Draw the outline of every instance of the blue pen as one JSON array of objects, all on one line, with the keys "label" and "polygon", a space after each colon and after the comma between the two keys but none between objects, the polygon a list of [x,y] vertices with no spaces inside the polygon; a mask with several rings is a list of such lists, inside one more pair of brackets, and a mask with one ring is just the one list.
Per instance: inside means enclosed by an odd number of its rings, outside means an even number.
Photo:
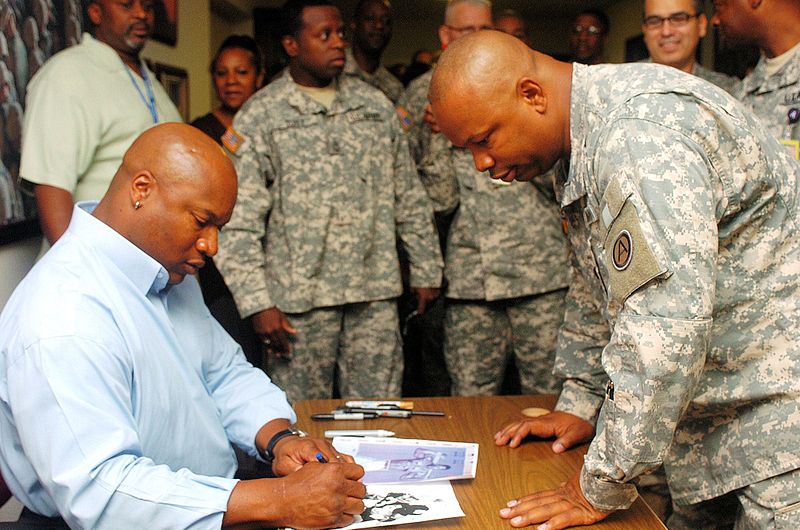
[{"label": "blue pen", "polygon": [[328,462],[327,460],[321,452],[317,452],[315,456],[318,462],[323,464]]}]

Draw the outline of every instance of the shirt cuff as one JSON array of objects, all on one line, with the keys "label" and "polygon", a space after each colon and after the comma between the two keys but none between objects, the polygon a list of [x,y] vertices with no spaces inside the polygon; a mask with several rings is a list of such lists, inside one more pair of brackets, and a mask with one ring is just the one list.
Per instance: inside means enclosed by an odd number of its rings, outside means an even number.
[{"label": "shirt cuff", "polygon": [[409,281],[411,288],[441,288],[442,280],[442,268],[438,267],[426,270],[412,266],[410,269]]},{"label": "shirt cuff", "polygon": [[580,482],[581,487],[584,497],[598,510],[607,512],[629,508],[638,496],[638,492],[634,484],[626,483],[611,482],[607,478],[594,476],[589,473],[584,466],[581,471]]},{"label": "shirt cuff", "polygon": [[272,299],[266,289],[255,290],[249,291],[235,300],[242,319],[248,318],[269,308],[276,307]]}]

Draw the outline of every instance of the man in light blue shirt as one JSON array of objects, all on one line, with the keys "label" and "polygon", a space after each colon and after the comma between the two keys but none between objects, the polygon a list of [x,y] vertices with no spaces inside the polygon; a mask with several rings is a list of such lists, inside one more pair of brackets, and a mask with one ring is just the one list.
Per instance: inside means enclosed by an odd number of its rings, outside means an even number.
[{"label": "man in light blue shirt", "polygon": [[[147,130],[130,148],[105,197],[97,205],[82,203],[75,208],[69,230],[19,285],[0,317],[0,469],[15,496],[34,514],[62,518],[73,528],[218,528],[222,525],[262,520],[271,526],[326,527],[348,524],[363,508],[364,486],[356,481],[364,471],[324,441],[312,440],[289,428],[296,418],[284,395],[264,373],[247,363],[240,348],[208,313],[193,274],[216,252],[218,230],[229,220],[236,196],[236,177],[232,165],[213,141],[187,125],[167,124]],[[280,478],[239,481],[231,478],[237,468],[232,443],[252,455],[272,459],[272,471]],[[333,463],[322,466],[317,460],[318,452]]]}]

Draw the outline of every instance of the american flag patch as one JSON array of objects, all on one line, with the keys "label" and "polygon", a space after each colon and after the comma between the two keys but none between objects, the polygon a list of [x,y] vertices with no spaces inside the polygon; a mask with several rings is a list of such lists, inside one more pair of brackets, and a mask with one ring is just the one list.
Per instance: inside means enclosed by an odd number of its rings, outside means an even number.
[{"label": "american flag patch", "polygon": [[243,137],[236,132],[232,127],[228,127],[224,133],[221,138],[222,144],[234,155],[238,149],[243,141]]},{"label": "american flag patch", "polygon": [[408,130],[410,128],[415,124],[413,120],[406,109],[402,107],[397,107],[396,111],[400,119],[401,124],[404,130]]}]

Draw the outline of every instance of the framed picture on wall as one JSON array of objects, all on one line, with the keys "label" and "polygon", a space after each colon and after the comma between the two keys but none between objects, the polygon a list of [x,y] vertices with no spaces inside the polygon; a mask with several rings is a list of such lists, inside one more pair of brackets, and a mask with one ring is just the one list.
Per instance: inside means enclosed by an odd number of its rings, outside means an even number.
[{"label": "framed picture on wall", "polygon": [[34,237],[40,234],[35,200],[30,189],[21,183],[19,172],[21,149],[22,125],[26,105],[25,96],[28,83],[37,70],[54,54],[63,48],[80,42],[83,20],[80,2],[69,1],[59,2],[12,2],[8,0],[0,0],[0,32],[3,36],[3,52],[0,57],[0,245]]},{"label": "framed picture on wall", "polygon": [[177,42],[177,18],[178,0],[157,0],[154,2],[155,16],[155,20],[153,29],[152,38],[170,45],[175,46]]},{"label": "framed picture on wall", "polygon": [[189,111],[188,74],[186,70],[172,66],[156,63],[148,65],[154,73],[177,108],[181,116],[185,122],[189,122]]}]

